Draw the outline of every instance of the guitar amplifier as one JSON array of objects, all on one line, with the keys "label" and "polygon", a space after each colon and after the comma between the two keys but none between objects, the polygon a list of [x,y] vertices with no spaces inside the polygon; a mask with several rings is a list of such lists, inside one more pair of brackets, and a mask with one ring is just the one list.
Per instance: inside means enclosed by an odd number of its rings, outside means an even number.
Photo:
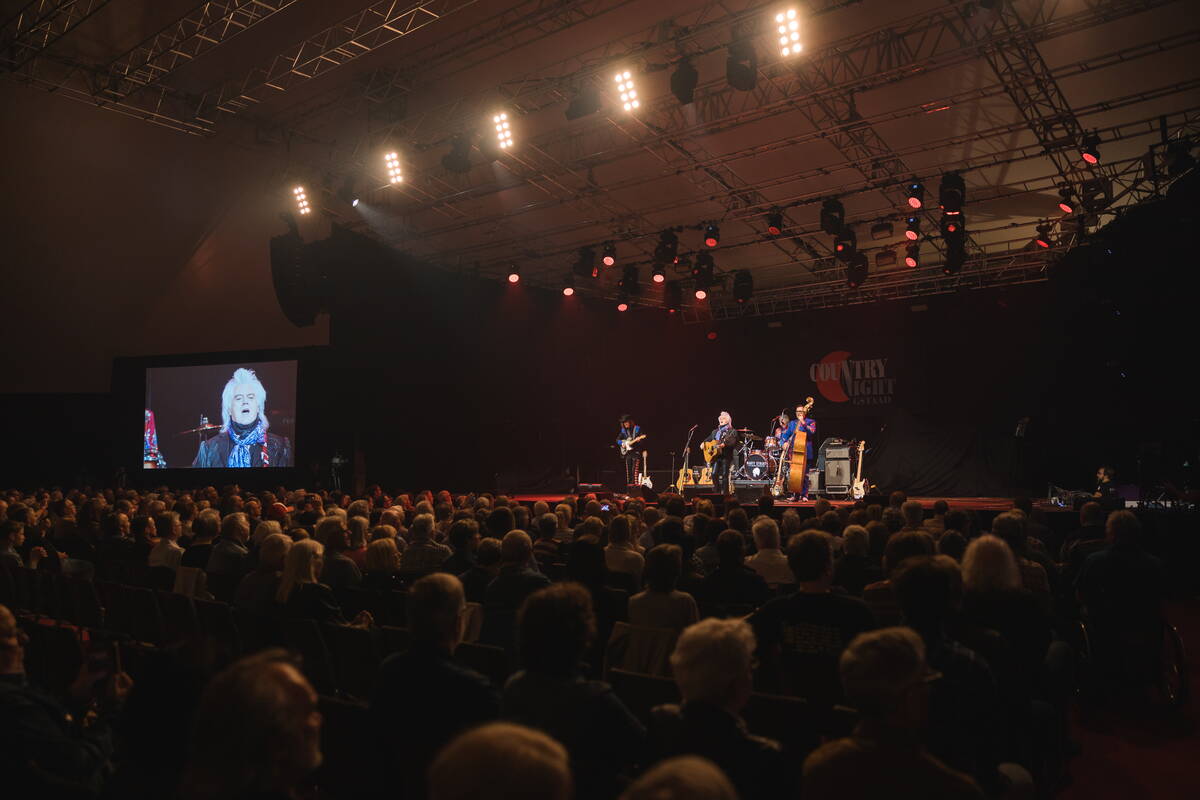
[{"label": "guitar amplifier", "polygon": [[[826,453],[825,469],[823,476],[823,492],[832,496],[844,496],[848,494],[853,480],[853,472],[849,455],[849,448],[830,448]],[[844,455],[834,456],[833,453],[839,450],[844,451]]]}]

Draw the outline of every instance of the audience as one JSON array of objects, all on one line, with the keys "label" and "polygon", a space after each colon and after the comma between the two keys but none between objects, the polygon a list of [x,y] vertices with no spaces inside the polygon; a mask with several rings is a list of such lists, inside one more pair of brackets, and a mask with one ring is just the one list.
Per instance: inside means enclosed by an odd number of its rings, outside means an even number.
[{"label": "audience", "polygon": [[537,590],[524,601],[518,619],[518,639],[522,669],[511,677],[503,690],[502,717],[546,732],[566,747],[576,780],[577,798],[610,798],[616,793],[622,775],[632,770],[645,754],[645,729],[605,683],[584,679],[581,660],[592,647],[597,631],[590,593],[578,584],[564,583]]},{"label": "audience", "polygon": [[733,785],[723,772],[712,761],[696,756],[687,755],[671,758],[661,762],[647,771],[629,786],[619,800],[739,800],[739,796]]},{"label": "audience", "polygon": [[[425,797],[425,770],[441,748],[461,732],[480,723],[496,719],[499,714],[499,694],[485,677],[452,660],[462,639],[467,605],[461,582],[455,576],[439,572],[423,577],[413,584],[406,606],[412,643],[407,651],[390,656],[380,668],[371,705],[377,739],[390,772],[398,766],[403,797]],[[405,720],[420,720],[420,725],[405,724]]]},{"label": "audience", "polygon": [[483,538],[480,542],[475,554],[475,564],[467,571],[459,574],[468,602],[484,605],[487,588],[499,573],[502,556],[502,541],[494,538]]},{"label": "audience", "polygon": [[843,531],[843,552],[836,562],[833,577],[833,585],[848,594],[857,597],[861,597],[865,586],[877,579],[881,571],[871,565],[869,557],[870,543],[867,529],[857,524],[846,525]]},{"label": "audience", "polygon": [[745,564],[743,535],[735,529],[727,529],[717,537],[716,546],[718,557],[718,567],[702,581],[698,588],[698,600],[715,604],[756,607],[764,602],[769,595],[769,587],[763,577]]},{"label": "audience", "polygon": [[400,573],[401,555],[394,538],[386,537],[371,541],[367,547],[362,578],[360,586],[364,589],[375,591],[387,591],[400,590],[402,586]]},{"label": "audience", "polygon": [[192,537],[180,561],[180,566],[201,569],[206,569],[214,548],[213,541],[218,535],[222,522],[220,515],[215,510],[205,509],[198,514],[191,527]]},{"label": "audience", "polygon": [[793,585],[795,581],[787,562],[787,558],[780,549],[780,533],[778,525],[773,519],[764,516],[755,520],[751,529],[757,553],[745,559],[745,564],[759,574],[772,589]]},{"label": "audience", "polygon": [[919,735],[926,723],[930,684],[942,676],[927,667],[924,646],[918,634],[906,628],[892,627],[862,634],[854,639],[840,658],[839,670],[846,698],[858,710],[859,722],[851,736],[825,744],[808,756],[803,765],[804,797],[808,800],[885,797],[895,796],[899,790],[906,796],[951,799],[984,797],[978,785],[968,776],[950,768],[923,748]]},{"label": "audience", "polygon": [[651,549],[645,559],[646,589],[629,599],[629,621],[632,625],[681,631],[699,620],[697,605],[692,595],[676,589],[683,565],[682,550],[678,545],[662,544]]},{"label": "audience", "polygon": [[609,526],[609,544],[604,549],[604,557],[607,570],[616,573],[629,574],[634,590],[641,587],[645,560],[638,547],[632,540],[630,518],[625,515],[616,515]]},{"label": "audience", "polygon": [[249,523],[244,512],[233,512],[222,519],[220,526],[220,536],[212,547],[208,563],[205,569],[207,573],[241,577],[248,569],[249,551],[246,546],[250,533]]},{"label": "audience", "polygon": [[487,587],[484,599],[485,612],[493,615],[498,612],[516,612],[527,597],[537,590],[549,585],[550,581],[544,574],[532,568],[532,543],[525,531],[511,530],[501,540],[499,572]]},{"label": "audience", "polygon": [[322,716],[318,708],[318,695],[283,650],[266,650],[237,661],[213,678],[205,689],[197,710],[181,792],[183,800],[225,800],[255,797],[291,797],[310,782],[312,774],[322,762],[321,739]]},{"label": "audience", "polygon": [[[286,616],[296,619],[311,619],[321,623],[348,624],[330,587],[319,582],[324,563],[324,548],[318,540],[304,540],[294,543],[287,553],[275,600],[282,605]],[[364,610],[355,620],[357,625],[369,624],[372,616]]]},{"label": "audience", "polygon": [[452,522],[449,528],[447,538],[453,553],[438,566],[441,571],[456,575],[466,572],[476,565],[476,552],[481,540],[478,522],[473,519],[464,518]]},{"label": "audience", "polygon": [[650,750],[655,760],[686,755],[700,756],[716,764],[732,782],[741,800],[768,799],[790,794],[781,747],[777,742],[752,735],[739,715],[753,693],[753,671],[756,643],[752,628],[743,620],[710,618],[688,627],[679,638],[670,662],[683,701],[681,705],[659,706],[653,710],[650,731]]},{"label": "audience", "polygon": [[429,800],[573,800],[572,777],[566,750],[550,736],[523,726],[504,722],[494,722],[473,729],[459,736],[442,751],[429,769]]},{"label": "audience", "polygon": [[233,602],[235,606],[263,614],[270,614],[274,612],[280,579],[288,552],[292,546],[292,540],[281,532],[268,535],[259,546],[257,567],[242,578],[233,596]]},{"label": "audience", "polygon": [[409,532],[409,544],[402,554],[401,567],[405,573],[423,574],[440,568],[453,554],[450,548],[433,540],[435,520],[433,514],[419,513],[413,519]]},{"label": "audience", "polygon": [[837,677],[837,661],[844,649],[855,636],[875,627],[875,621],[867,607],[861,600],[832,592],[833,559],[831,537],[821,531],[806,531],[793,538],[788,549],[788,562],[798,584],[795,593],[771,601],[756,611],[749,619],[757,638],[765,683],[772,690],[786,694],[803,696],[817,703],[831,705],[842,699]]}]

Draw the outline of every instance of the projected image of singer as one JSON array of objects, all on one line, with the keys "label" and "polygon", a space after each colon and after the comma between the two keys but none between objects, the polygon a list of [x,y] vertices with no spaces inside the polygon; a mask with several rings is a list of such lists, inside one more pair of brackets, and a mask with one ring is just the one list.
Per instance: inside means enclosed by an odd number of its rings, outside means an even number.
[{"label": "projected image of singer", "polygon": [[269,433],[266,412],[267,391],[252,369],[238,368],[226,384],[222,393],[222,427],[217,435],[201,444],[192,467],[205,468],[292,467],[292,450],[288,438]]}]

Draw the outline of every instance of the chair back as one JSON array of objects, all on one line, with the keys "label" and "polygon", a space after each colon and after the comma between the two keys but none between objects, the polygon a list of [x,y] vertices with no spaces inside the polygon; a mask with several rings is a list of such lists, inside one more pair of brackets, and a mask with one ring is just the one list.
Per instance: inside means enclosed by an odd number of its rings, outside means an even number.
[{"label": "chair back", "polygon": [[632,713],[645,724],[649,724],[651,708],[668,703],[679,703],[681,699],[678,688],[672,679],[636,673],[614,668],[606,676],[615,693]]},{"label": "chair back", "polygon": [[614,669],[660,677],[671,677],[670,656],[674,649],[679,634],[676,630],[635,626],[625,622],[616,622],[613,627],[605,652],[604,663],[605,674]]}]

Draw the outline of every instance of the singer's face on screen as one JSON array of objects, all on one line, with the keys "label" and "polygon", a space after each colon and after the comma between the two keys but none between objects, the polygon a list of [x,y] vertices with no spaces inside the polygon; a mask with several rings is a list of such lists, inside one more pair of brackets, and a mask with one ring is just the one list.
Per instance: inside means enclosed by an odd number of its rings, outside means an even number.
[{"label": "singer's face on screen", "polygon": [[258,419],[260,411],[259,399],[257,395],[257,387],[251,384],[238,384],[234,388],[230,413],[233,420],[244,425],[253,423]]}]

